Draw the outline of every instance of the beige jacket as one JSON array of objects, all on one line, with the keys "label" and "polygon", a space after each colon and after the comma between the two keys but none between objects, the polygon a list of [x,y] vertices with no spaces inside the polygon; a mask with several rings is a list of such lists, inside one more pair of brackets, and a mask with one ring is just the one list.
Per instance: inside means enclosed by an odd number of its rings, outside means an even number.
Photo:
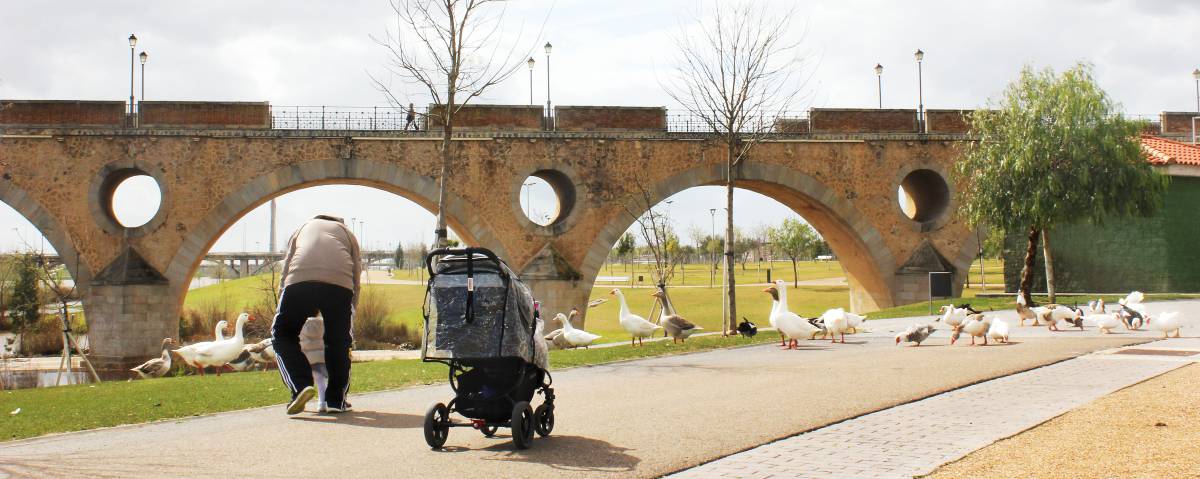
[{"label": "beige jacket", "polygon": [[340,218],[320,215],[303,224],[291,237],[288,244],[281,277],[281,286],[285,287],[292,284],[309,281],[316,281],[344,287],[353,291],[356,303],[358,297],[361,272],[361,253],[356,239],[350,229],[342,223]]}]

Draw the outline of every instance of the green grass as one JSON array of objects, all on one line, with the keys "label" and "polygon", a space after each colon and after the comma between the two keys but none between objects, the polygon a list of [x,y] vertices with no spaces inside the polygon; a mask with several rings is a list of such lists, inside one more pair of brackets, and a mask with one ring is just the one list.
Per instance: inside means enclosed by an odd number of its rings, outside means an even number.
[{"label": "green grass", "polygon": [[[188,417],[227,411],[282,404],[288,398],[277,371],[263,371],[200,377],[186,376],[147,380],[107,382],[99,384],[5,391],[0,394],[0,442],[48,434]],[[555,369],[769,342],[777,340],[773,335],[763,334],[753,338],[698,337],[676,346],[666,341],[652,342],[638,348],[624,346],[582,350],[552,351],[550,361]],[[418,360],[397,360],[354,364],[351,391],[358,393],[399,388],[415,385],[440,383],[446,380],[447,368],[441,364],[423,363]],[[450,399],[451,391],[446,387],[446,400]],[[16,415],[8,414],[18,408],[22,411]]]},{"label": "green grass", "polygon": [[[734,267],[735,282],[749,284],[766,283],[767,269],[771,269],[771,280],[782,279],[792,282],[794,275],[801,281],[807,280],[842,277],[844,273],[839,263],[835,261],[801,261],[797,263],[797,274],[793,275],[791,261],[777,261],[775,262],[747,262],[744,268],[740,263]],[[614,263],[603,266],[598,276],[619,277],[628,278],[623,282],[605,282],[597,285],[629,286],[632,279],[635,285],[652,285],[652,267],[648,264],[633,264]],[[715,285],[720,286],[723,270],[718,269],[715,275],[710,275],[711,269],[708,264],[693,263],[678,266],[669,286],[709,286],[711,276]],[[412,280],[424,280],[423,272],[417,269],[393,270],[392,275],[393,279]],[[639,284],[636,279],[640,275],[644,280]]]}]

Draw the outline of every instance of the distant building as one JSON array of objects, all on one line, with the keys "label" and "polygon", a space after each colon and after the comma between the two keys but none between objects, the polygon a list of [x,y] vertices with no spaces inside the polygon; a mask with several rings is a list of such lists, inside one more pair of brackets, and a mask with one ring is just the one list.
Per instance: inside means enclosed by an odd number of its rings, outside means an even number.
[{"label": "distant building", "polygon": [[[1200,146],[1157,136],[1145,135],[1141,140],[1144,156],[1161,172],[1171,176],[1162,210],[1155,217],[1106,220],[1102,225],[1081,224],[1055,228],[1050,234],[1056,277],[1056,289],[1061,292],[1122,293],[1137,290],[1148,292],[1200,292],[1200,200]],[[1004,252],[1006,290],[1013,293],[1017,290],[1026,247],[1026,236],[1017,232],[1006,237]],[[1044,265],[1039,244],[1033,290],[1037,292],[1045,292]]]}]

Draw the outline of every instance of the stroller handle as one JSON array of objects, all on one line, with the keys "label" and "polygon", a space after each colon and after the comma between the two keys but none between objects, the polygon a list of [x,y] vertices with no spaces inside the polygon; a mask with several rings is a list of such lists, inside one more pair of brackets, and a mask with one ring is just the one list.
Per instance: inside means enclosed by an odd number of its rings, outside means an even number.
[{"label": "stroller handle", "polygon": [[467,247],[463,248],[438,248],[429,252],[426,258],[426,266],[431,278],[435,275],[433,264],[435,258],[452,255],[468,255],[481,254],[494,261],[500,263],[501,261],[493,252],[486,248],[472,247]]}]

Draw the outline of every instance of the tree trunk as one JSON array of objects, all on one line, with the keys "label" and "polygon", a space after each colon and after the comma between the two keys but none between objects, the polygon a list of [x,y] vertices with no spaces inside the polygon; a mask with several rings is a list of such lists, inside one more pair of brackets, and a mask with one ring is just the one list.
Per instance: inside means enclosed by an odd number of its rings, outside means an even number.
[{"label": "tree trunk", "polygon": [[1033,306],[1031,290],[1033,283],[1033,273],[1036,253],[1040,232],[1039,228],[1031,227],[1027,237],[1027,248],[1021,273],[1020,291],[1024,298],[1027,305]]},{"label": "tree trunk", "polygon": [[798,279],[797,264],[797,260],[794,258],[792,258],[793,274],[794,284],[794,288],[798,288]]},{"label": "tree trunk", "polygon": [[728,304],[728,323],[723,332],[736,331],[736,303],[734,269],[734,260],[733,245],[735,240],[734,235],[734,212],[733,208],[734,190],[733,175],[735,152],[735,142],[730,141],[728,147],[726,192],[727,196],[727,216],[725,249],[725,262],[727,282],[726,292]]},{"label": "tree trunk", "polygon": [[448,90],[447,101],[443,108],[443,121],[441,153],[441,161],[438,198],[437,209],[438,207],[435,231],[435,246],[439,248],[447,246],[448,242],[448,235],[445,216],[446,193],[448,184],[448,178],[453,151],[452,135],[453,127],[454,91],[452,86]]},{"label": "tree trunk", "polygon": [[1050,303],[1056,303],[1056,294],[1055,277],[1053,265],[1053,261],[1049,239],[1048,229],[1043,229],[1041,233],[1043,253],[1044,255],[1045,273],[1048,293]]}]

